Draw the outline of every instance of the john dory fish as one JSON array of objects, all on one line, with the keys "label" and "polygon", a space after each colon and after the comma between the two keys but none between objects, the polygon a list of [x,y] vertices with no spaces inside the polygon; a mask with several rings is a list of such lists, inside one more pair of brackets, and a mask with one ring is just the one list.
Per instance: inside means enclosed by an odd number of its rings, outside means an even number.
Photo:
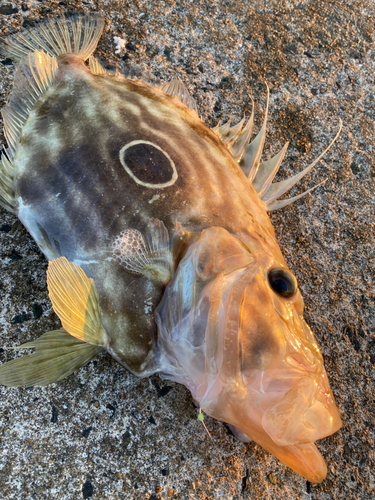
[{"label": "john dory fish", "polygon": [[278,199],[317,163],[286,181],[272,183],[286,150],[286,146],[274,158],[261,163],[267,115],[259,133],[250,144],[254,118],[231,127],[229,123],[211,131],[198,117],[195,102],[178,80],[158,88],[105,71],[92,55],[102,31],[103,19],[96,16],[54,20],[6,41],[2,51],[19,62],[10,101],[2,111],[8,148],[2,157],[0,177],[0,204],[19,216],[50,262],[46,278],[52,304],[63,326],[19,347],[36,349],[33,353],[0,366],[0,383],[10,386],[44,385],[62,379],[94,357],[103,348],[136,376],[145,377],[155,373],[185,385],[204,412],[231,425],[236,436],[253,439],[311,482],[319,482],[326,476],[326,466],[313,441],[334,433],[341,425],[316,339],[303,318],[303,301],[294,276],[285,263],[266,212],[281,208],[303,195],[286,200]]}]

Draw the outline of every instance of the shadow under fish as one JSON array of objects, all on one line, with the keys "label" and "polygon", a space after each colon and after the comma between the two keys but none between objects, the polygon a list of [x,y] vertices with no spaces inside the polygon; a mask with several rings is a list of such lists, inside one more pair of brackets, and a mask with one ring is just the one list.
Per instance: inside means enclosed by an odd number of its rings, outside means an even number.
[{"label": "shadow under fish", "polygon": [[19,62],[9,103],[2,111],[8,148],[2,156],[0,171],[0,205],[18,215],[50,262],[46,275],[51,302],[62,323],[62,329],[50,332],[18,348],[35,348],[35,352],[0,366],[0,383],[10,386],[45,385],[62,379],[106,349],[119,363],[141,378],[155,373],[185,385],[204,413],[228,423],[239,438],[254,440],[311,482],[320,482],[326,475],[326,464],[313,442],[337,431],[342,426],[315,338],[303,317],[303,300],[294,277],[281,254],[267,211],[279,209],[301,197],[279,198],[313,168],[322,155],[303,171],[282,182],[272,182],[286,152],[287,144],[274,158],[261,162],[269,103],[261,130],[252,142],[254,110],[249,119],[231,127],[230,122],[211,130],[198,117],[196,103],[179,79],[158,87],[104,69],[93,55],[105,22],[99,15],[57,19],[6,40],[1,51]]}]

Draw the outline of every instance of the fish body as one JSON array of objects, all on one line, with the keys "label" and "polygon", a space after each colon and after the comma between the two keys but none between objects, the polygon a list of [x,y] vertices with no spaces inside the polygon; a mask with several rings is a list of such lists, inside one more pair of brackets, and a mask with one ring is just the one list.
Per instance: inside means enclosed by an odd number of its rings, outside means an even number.
[{"label": "fish body", "polygon": [[[153,310],[160,301],[163,287],[121,268],[113,257],[112,246],[117,236],[129,228],[147,235],[149,222],[156,214],[171,234],[177,221],[187,231],[196,232],[215,226],[223,227],[231,233],[252,232],[255,226],[258,232],[275,240],[273,229],[256,193],[235,161],[216,135],[197,118],[196,114],[169,96],[140,82],[91,74],[81,61],[77,65],[76,56],[65,56],[62,81],[41,96],[25,124],[14,161],[17,169],[16,192],[17,213],[49,260],[63,256],[82,267],[98,286],[106,331],[114,332],[111,341],[116,356],[137,375],[142,374],[150,347],[148,341],[154,330]],[[140,177],[130,176],[119,156],[121,149],[128,144],[133,168]],[[173,178],[174,168],[178,175]]]},{"label": "fish body", "polygon": [[[277,199],[292,183],[271,184],[284,152],[268,162],[260,163],[265,124],[253,143],[248,144],[252,128],[252,118],[247,125],[211,130],[198,118],[193,101],[179,81],[160,88],[106,72],[91,56],[89,69],[84,62],[93,53],[104,22],[99,17],[51,21],[40,34],[8,41],[5,48],[10,56],[20,59],[12,98],[3,113],[9,149],[2,159],[1,204],[16,213],[50,262],[47,280],[53,306],[64,327],[22,347],[36,347],[36,353],[1,366],[0,382],[9,385],[45,384],[63,378],[104,349],[138,377],[156,373],[187,386],[203,412],[230,424],[235,431],[256,441],[310,481],[322,481],[327,470],[313,442],[336,431],[341,424],[316,340],[303,318],[303,301],[295,280],[280,251],[267,211],[284,205]],[[69,354],[69,363],[61,363],[62,353]],[[28,85],[33,89],[26,98],[23,92]],[[55,351],[44,349],[54,341]]]}]

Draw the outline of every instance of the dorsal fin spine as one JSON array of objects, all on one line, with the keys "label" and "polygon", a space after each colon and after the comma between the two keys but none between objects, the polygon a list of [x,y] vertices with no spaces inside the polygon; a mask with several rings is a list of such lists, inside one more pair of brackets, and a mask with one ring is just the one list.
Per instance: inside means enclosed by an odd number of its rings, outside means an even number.
[{"label": "dorsal fin spine", "polygon": [[[339,123],[339,129],[334,138],[327,147],[310,165],[300,172],[285,180],[277,182],[272,182],[279,168],[287,150],[288,143],[272,158],[266,161],[261,162],[262,153],[265,140],[269,101],[269,89],[267,84],[267,102],[265,114],[262,126],[258,134],[253,141],[247,144],[252,130],[254,107],[248,124],[243,128],[243,121],[233,127],[230,127],[230,120],[222,126],[218,126],[213,129],[216,134],[220,137],[224,145],[228,147],[244,172],[249,181],[257,192],[264,203],[267,211],[271,211],[280,209],[292,203],[319,186],[325,181],[322,182],[301,194],[287,199],[280,200],[279,198],[288,191],[317,164],[332,146],[335,142],[340,134],[342,127],[342,122],[340,118]],[[241,143],[239,146],[237,142]]]}]

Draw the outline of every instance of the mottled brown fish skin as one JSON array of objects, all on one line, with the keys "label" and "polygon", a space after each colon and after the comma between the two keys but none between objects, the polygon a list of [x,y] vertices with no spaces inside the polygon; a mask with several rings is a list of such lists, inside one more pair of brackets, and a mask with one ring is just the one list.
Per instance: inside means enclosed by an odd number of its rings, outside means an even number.
[{"label": "mottled brown fish skin", "polygon": [[[176,221],[189,231],[198,231],[216,225],[249,240],[265,241],[265,236],[275,241],[274,232],[262,203],[233,158],[215,134],[178,100],[140,82],[100,75],[94,76],[73,56],[64,56],[59,67],[61,82],[48,90],[38,101],[23,128],[15,159],[18,172],[16,183],[19,216],[50,260],[62,255],[81,266],[96,283],[103,312],[103,324],[110,337],[110,353],[136,374],[147,375],[153,365],[151,340],[155,334],[154,309],[161,299],[163,287],[126,271],[113,258],[111,249],[114,238],[125,229],[133,228],[146,235],[151,219],[156,218],[164,222],[171,235]],[[123,161],[133,168],[126,170]]]}]

